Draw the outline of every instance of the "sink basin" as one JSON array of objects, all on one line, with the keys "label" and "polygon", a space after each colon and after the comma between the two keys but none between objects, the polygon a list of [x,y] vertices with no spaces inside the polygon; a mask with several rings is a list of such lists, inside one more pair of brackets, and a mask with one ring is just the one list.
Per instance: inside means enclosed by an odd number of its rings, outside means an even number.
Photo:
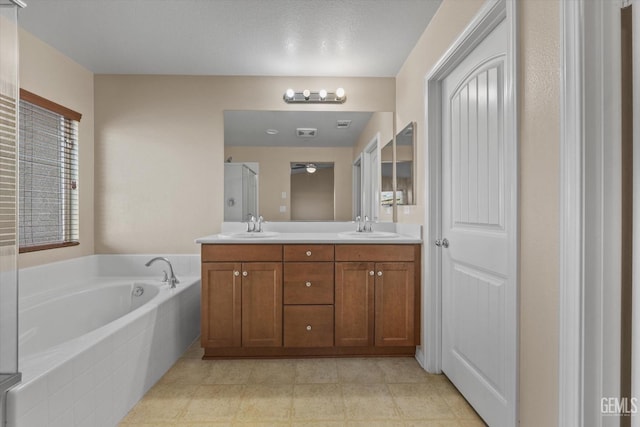
[{"label": "sink basin", "polygon": [[339,233],[339,236],[345,238],[371,239],[377,239],[396,238],[401,236],[397,233],[389,232],[382,232],[378,231],[366,232],[360,232],[353,231],[349,232],[345,232]]},{"label": "sink basin", "polygon": [[281,233],[275,232],[270,232],[266,231],[260,232],[247,232],[246,231],[242,232],[223,233],[218,236],[221,238],[234,238],[259,239],[270,238],[278,236]]}]

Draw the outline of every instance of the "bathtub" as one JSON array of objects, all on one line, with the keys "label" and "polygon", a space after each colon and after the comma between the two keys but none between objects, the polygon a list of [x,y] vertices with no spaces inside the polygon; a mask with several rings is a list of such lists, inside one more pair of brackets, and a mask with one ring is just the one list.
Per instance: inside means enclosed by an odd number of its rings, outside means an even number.
[{"label": "bathtub", "polygon": [[144,264],[153,255],[97,255],[20,271],[19,346],[19,368],[23,376],[22,382],[8,392],[6,402],[6,418],[8,427],[53,426],[115,426],[156,381],[162,376],[199,335],[200,299],[199,256],[169,256],[180,282],[174,290],[160,281],[162,265],[145,268]]}]

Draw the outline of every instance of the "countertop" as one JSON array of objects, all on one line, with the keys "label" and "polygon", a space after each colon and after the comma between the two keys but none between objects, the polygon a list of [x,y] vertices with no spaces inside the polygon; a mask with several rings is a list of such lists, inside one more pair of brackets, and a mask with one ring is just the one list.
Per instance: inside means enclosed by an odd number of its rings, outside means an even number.
[{"label": "countertop", "polygon": [[[264,234],[254,233],[246,233],[246,223],[234,223],[224,222],[221,228],[221,233],[213,234],[195,239],[196,244],[301,244],[305,243],[332,244],[418,244],[422,243],[421,232],[422,226],[414,224],[404,224],[384,223],[374,224],[374,229],[372,233],[354,233],[354,224],[350,222],[281,222],[265,223]],[[392,233],[393,237],[389,237]]]}]

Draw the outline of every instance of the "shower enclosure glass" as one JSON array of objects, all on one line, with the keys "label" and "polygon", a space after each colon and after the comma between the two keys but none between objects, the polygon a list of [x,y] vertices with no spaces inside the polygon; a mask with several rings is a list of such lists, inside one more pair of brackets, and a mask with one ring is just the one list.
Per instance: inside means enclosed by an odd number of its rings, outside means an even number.
[{"label": "shower enclosure glass", "polygon": [[258,216],[258,175],[257,171],[258,167],[258,163],[225,163],[224,180],[224,197],[225,201],[224,216],[224,221],[245,221],[249,215]]},{"label": "shower enclosure glass", "polygon": [[17,259],[18,249],[16,236],[17,230],[16,188],[17,164],[17,132],[19,88],[18,83],[18,39],[17,16],[18,7],[24,5],[18,1],[0,0],[0,423],[4,426],[4,400],[7,389],[21,380],[18,370],[18,294]]}]

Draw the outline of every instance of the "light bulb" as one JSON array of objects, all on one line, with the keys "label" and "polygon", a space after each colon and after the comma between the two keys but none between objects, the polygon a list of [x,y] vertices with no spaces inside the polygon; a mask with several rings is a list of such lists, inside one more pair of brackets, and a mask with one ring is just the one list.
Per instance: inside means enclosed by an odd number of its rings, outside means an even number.
[{"label": "light bulb", "polygon": [[307,100],[308,100],[310,96],[310,90],[306,89],[304,90],[303,91],[303,95],[306,101]]},{"label": "light bulb", "polygon": [[345,95],[345,90],[341,87],[336,90],[336,97],[339,99],[343,98]]},{"label": "light bulb", "polygon": [[315,165],[313,164],[307,164],[306,169],[307,172],[311,174],[315,173],[317,169]]},{"label": "light bulb", "polygon": [[295,95],[295,93],[293,89],[290,88],[286,90],[286,97],[289,99],[293,99]]},{"label": "light bulb", "polygon": [[325,99],[327,95],[327,91],[325,89],[321,89],[319,92],[319,95],[320,99],[324,100]]}]

